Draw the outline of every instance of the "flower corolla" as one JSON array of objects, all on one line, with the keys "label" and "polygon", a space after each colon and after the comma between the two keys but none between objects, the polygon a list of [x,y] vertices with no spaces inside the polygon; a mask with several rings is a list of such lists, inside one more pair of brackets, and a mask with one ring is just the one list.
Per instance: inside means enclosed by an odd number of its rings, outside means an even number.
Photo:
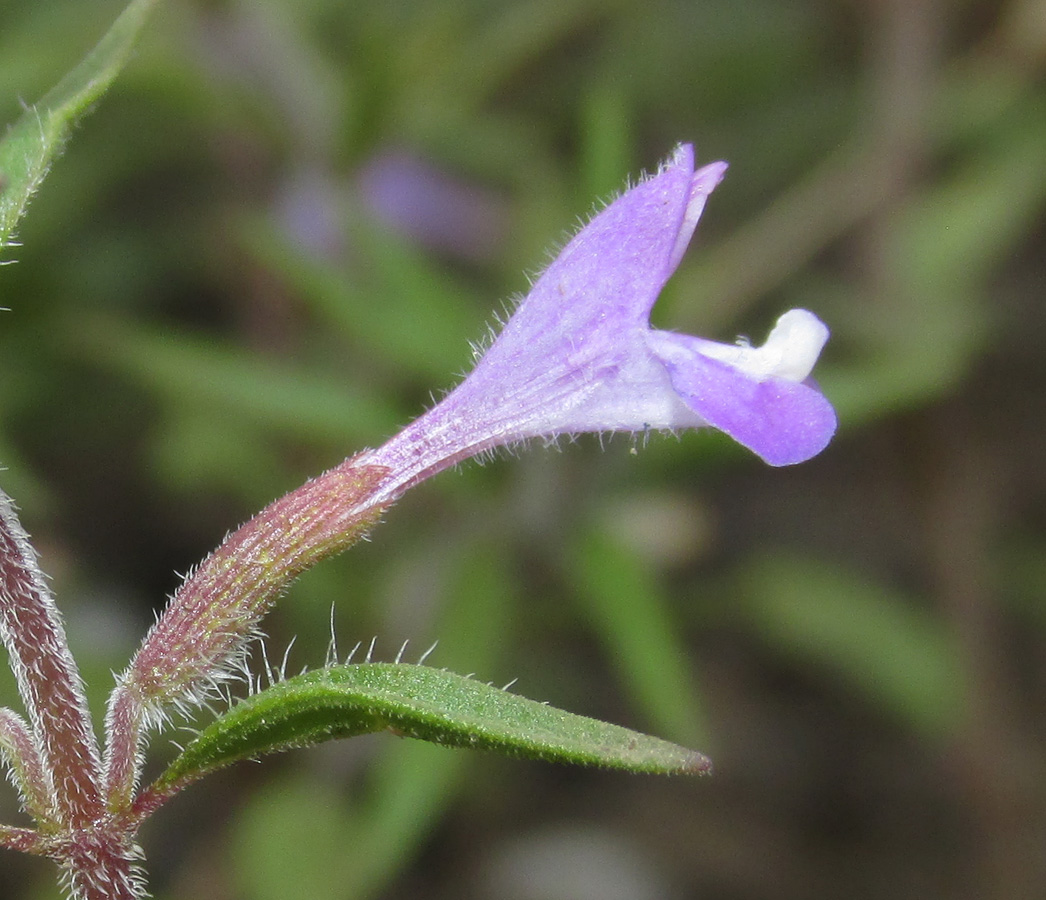
[{"label": "flower corolla", "polygon": [[466,457],[525,439],[583,432],[674,430],[712,425],[775,466],[799,463],[821,452],[837,426],[833,408],[808,377],[829,334],[824,324],[808,310],[792,310],[781,317],[763,347],[723,344],[693,336],[650,328],[649,316],[656,299],[683,256],[709,196],[725,174],[727,164],[717,161],[695,171],[693,147],[683,144],[654,176],[644,179],[606,207],[580,230],[539,278],[464,381],[434,407],[365,460],[391,469],[384,493],[391,500],[422,479]]}]

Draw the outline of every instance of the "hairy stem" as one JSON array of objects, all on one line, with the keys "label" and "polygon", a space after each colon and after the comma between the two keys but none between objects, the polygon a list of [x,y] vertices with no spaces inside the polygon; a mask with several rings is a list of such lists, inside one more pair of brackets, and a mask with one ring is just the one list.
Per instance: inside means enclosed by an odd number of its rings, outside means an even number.
[{"label": "hairy stem", "polygon": [[40,754],[39,748],[24,720],[10,709],[0,707],[0,751],[10,767],[12,778],[19,791],[25,810],[43,827],[50,827],[57,824],[56,800],[53,785]]},{"label": "hairy stem", "polygon": [[143,874],[136,863],[141,857],[140,849],[128,837],[125,829],[102,824],[98,828],[76,833],[57,853],[58,862],[67,870],[69,882],[74,900],[141,900],[146,894]]},{"label": "hairy stem", "polygon": [[41,834],[33,829],[4,825],[0,825],[0,847],[13,850],[41,855],[46,852],[45,840]]},{"label": "hairy stem", "polygon": [[69,650],[61,618],[37,562],[36,555],[7,495],[0,491],[0,638],[6,646],[22,699],[29,714],[35,743],[41,748],[43,764],[49,772],[59,821],[71,828],[86,828],[101,815],[100,759],[78,670]]}]

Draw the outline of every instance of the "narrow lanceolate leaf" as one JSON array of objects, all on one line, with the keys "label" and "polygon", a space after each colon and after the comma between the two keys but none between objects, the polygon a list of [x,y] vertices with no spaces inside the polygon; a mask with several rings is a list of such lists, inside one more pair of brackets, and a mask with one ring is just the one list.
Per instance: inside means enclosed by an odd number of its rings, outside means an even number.
[{"label": "narrow lanceolate leaf", "polygon": [[0,141],[0,250],[12,244],[15,226],[55,157],[59,154],[75,122],[106,90],[126,61],[141,28],[156,0],[132,0],[95,48],[38,103],[29,107]]},{"label": "narrow lanceolate leaf", "polygon": [[569,713],[452,673],[413,664],[361,664],[325,668],[290,679],[244,700],[206,729],[191,743],[154,786],[160,791],[190,782],[208,772],[238,760],[335,739],[384,730],[450,747],[494,750],[521,757],[658,774],[704,774],[711,770],[710,760],[697,752],[623,728]]}]

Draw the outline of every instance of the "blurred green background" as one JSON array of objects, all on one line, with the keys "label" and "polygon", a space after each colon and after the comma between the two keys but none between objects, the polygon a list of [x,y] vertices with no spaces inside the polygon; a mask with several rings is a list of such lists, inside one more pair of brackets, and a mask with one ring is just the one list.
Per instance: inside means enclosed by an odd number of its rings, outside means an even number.
[{"label": "blurred green background", "polygon": [[[272,657],[292,640],[288,669],[323,664],[334,606],[340,651],[376,636],[375,659],[416,658],[437,639],[431,663],[515,687],[522,694],[702,748],[718,763],[714,779],[691,781],[613,775],[458,753],[378,735],[234,768],[177,797],[142,833],[155,895],[163,900],[421,898],[524,900],[1046,897],[1046,267],[1046,5],[1039,0],[791,0],[475,0],[344,2],[333,0],[164,0],[126,72],[75,135],[23,221],[15,263],[0,275],[0,483],[17,501],[50,573],[97,708],[178,576],[260,506],[363,446],[375,446],[456,381],[490,322],[583,216],[684,139],[732,165],[655,317],[658,325],[722,339],[762,335],[784,309],[810,307],[834,330],[816,376],[839,410],[840,434],[822,457],[794,469],[772,470],[714,433],[579,441],[445,474],[401,501],[368,543],[306,575],[267,622]],[[123,6],[113,0],[0,1],[0,120],[10,122],[89,50]],[[5,855],[0,894],[13,900],[58,896],[47,863]],[[2,821],[22,821],[11,790],[0,797]],[[164,736],[154,742],[155,765],[173,752]]]}]

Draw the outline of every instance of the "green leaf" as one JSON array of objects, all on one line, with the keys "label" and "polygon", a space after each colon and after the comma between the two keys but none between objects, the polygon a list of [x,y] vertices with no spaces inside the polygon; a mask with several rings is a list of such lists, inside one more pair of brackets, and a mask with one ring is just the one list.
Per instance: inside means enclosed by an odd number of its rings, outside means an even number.
[{"label": "green leaf", "polygon": [[0,250],[12,245],[14,230],[31,197],[45,176],[51,163],[60,152],[74,124],[105,91],[124,65],[155,0],[132,0],[107,33],[88,55],[36,104],[28,108],[0,142]]},{"label": "green leaf", "polygon": [[161,790],[190,782],[215,769],[245,758],[383,730],[451,747],[495,750],[522,757],[656,774],[702,774],[710,770],[710,762],[701,754],[627,729],[572,714],[443,670],[415,665],[375,663],[329,667],[292,678],[244,700],[203,731],[170,766],[155,786]]}]

